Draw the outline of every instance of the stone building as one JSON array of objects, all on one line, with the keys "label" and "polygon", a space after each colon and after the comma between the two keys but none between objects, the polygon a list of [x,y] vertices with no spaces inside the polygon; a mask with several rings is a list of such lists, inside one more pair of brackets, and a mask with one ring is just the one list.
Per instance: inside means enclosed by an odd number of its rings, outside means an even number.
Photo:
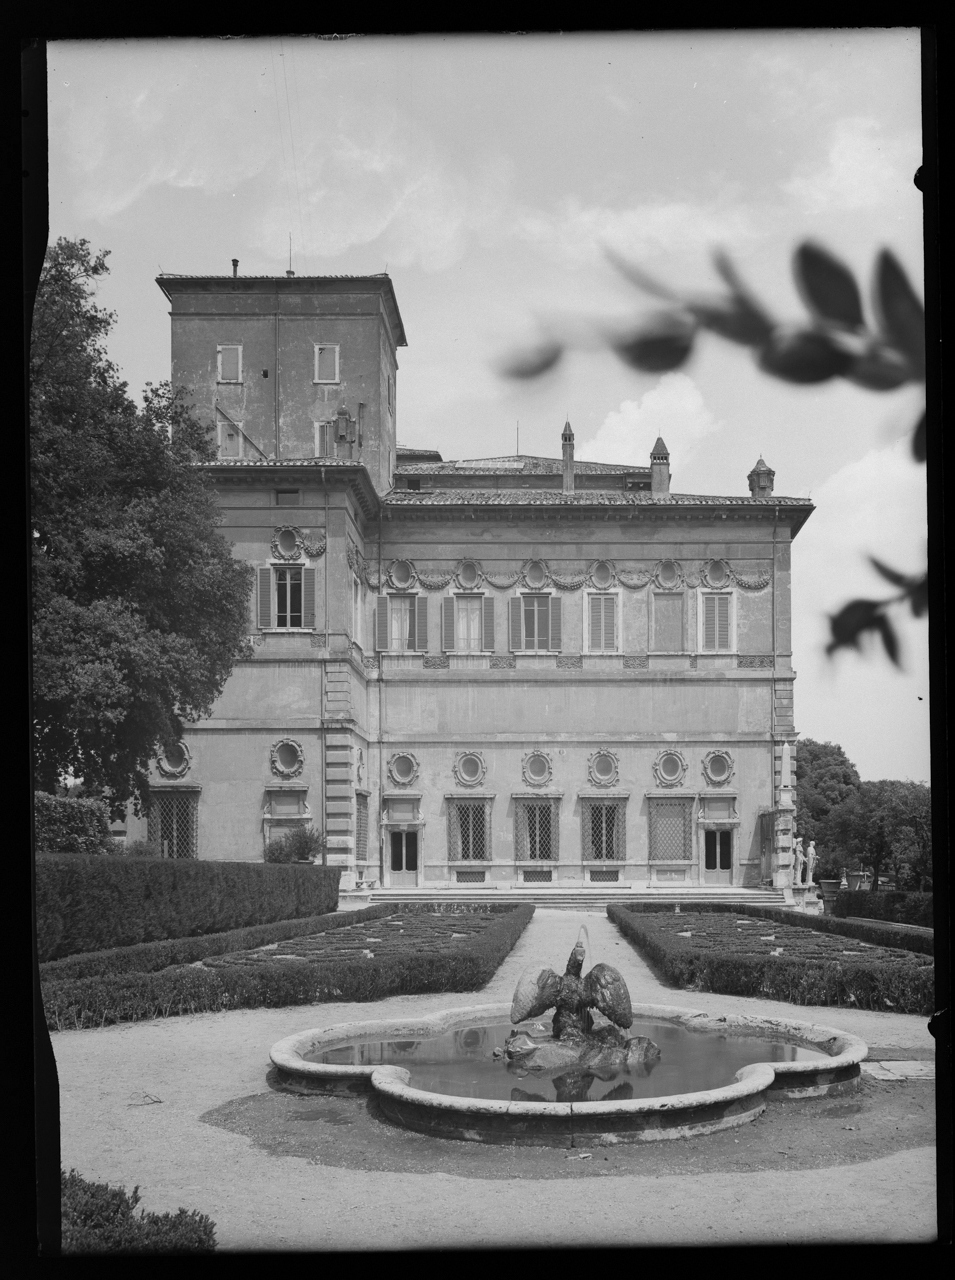
[{"label": "stone building", "polygon": [[658,439],[644,468],[577,461],[570,423],[563,427],[560,458],[517,456],[445,461],[437,451],[399,448],[396,436],[397,351],[406,338],[389,276],[244,278],[232,277],[161,276],[157,281],[172,306],[172,382],[187,387],[218,443],[218,462],[207,464],[221,502],[224,533],[257,573],[249,620],[250,644],[208,720],[189,726],[182,745],[156,764],[150,821],[129,831],[161,840],[171,855],[260,860],[267,840],[297,824],[313,824],[327,835],[329,861],[344,866],[343,887],[367,880],[404,891],[517,887],[752,890],[785,884],[792,836],[793,682],[790,629],[790,547],[812,504],[773,493],[774,473],[761,458],[749,473],[744,497],[672,493],[667,446]]}]

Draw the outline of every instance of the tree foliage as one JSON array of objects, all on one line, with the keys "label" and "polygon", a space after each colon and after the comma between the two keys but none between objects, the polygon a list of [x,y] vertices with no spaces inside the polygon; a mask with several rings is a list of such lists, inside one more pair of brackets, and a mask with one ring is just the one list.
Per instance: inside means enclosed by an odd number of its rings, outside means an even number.
[{"label": "tree foliage", "polygon": [[[682,295],[609,249],[605,250],[610,261],[639,291],[664,301],[668,306],[626,327],[602,325],[598,336],[627,364],[643,372],[662,373],[682,367],[690,358],[700,333],[707,330],[729,341],[751,348],[758,367],[772,376],[795,384],[810,385],[841,378],[872,391],[891,391],[906,383],[925,383],[926,373],[924,309],[901,265],[889,250],[880,251],[874,266],[871,296],[872,325],[867,322],[860,288],[851,270],[821,245],[805,241],[793,256],[793,278],[810,317],[796,324],[780,322],[749,287],[724,252],[714,254],[714,266],[723,283],[723,292],[711,295]],[[895,605],[907,606],[915,617],[922,617],[928,610],[928,575],[907,576],[871,558],[874,570],[897,589],[885,598],[852,600],[830,618],[829,655],[841,648],[860,649],[864,636],[878,636],[890,661],[899,664],[898,640],[888,610]],[[537,345],[512,356],[503,366],[505,376],[522,379],[537,377],[554,367],[567,349],[583,336],[578,332],[546,332]],[[926,461],[926,419],[924,410],[912,432],[912,453],[917,462]]]},{"label": "tree foliage", "polygon": [[828,834],[836,849],[844,853],[846,867],[872,870],[873,889],[877,888],[879,874],[886,868],[891,869],[898,887],[904,889],[921,889],[931,886],[931,793],[927,784],[908,781],[881,780],[861,783],[859,788],[831,810],[828,816]]},{"label": "tree foliage", "polygon": [[185,722],[206,716],[247,643],[251,569],[235,559],[217,528],[219,517],[214,493],[197,463],[214,457],[204,430],[168,385],[147,386],[142,410],[131,401],[102,345],[116,318],[94,303],[96,283],[107,271],[105,250],[93,256],[88,241],[61,239],[47,251],[34,309],[30,363],[35,784],[52,793],[65,775],[82,776],[87,794],[103,794],[116,817],[130,798],[138,810],[148,797],[147,770],[158,749],[178,740]]},{"label": "tree foliage", "polygon": [[800,737],[796,757],[796,800],[798,832],[808,842],[814,840],[821,844],[827,843],[828,833],[827,821],[831,810],[857,792],[861,784],[859,774],[841,746],[828,742],[821,743],[812,739]]}]

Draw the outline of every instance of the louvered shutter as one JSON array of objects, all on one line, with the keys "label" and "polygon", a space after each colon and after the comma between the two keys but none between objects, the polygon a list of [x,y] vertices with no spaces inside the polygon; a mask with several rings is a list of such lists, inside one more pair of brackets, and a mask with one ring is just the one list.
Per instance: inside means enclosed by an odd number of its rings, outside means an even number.
[{"label": "louvered shutter", "polygon": [[602,598],[596,595],[590,595],[590,649],[594,651],[603,649],[603,621]]},{"label": "louvered shutter", "polygon": [[418,650],[428,651],[428,627],[427,623],[428,611],[428,598],[424,595],[418,595],[415,599],[414,613],[415,621],[415,640],[412,647]]},{"label": "louvered shutter", "polygon": [[311,629],[315,627],[316,577],[316,569],[305,567],[303,571],[302,622],[303,628]]},{"label": "louvered shutter", "polygon": [[617,598],[613,596],[607,596],[603,598],[604,614],[604,623],[603,627],[604,639],[604,649],[613,651],[617,648],[616,621]]},{"label": "louvered shutter", "polygon": [[704,608],[703,627],[703,650],[712,651],[716,649],[716,642],[717,628],[716,623],[717,607],[717,597],[709,595],[703,597]]},{"label": "louvered shutter", "polygon": [[561,623],[562,617],[561,612],[562,600],[558,595],[550,596],[550,634],[548,648],[558,651],[562,648],[562,630]]},{"label": "louvered shutter", "polygon": [[481,647],[485,650],[493,650],[495,646],[494,621],[494,596],[484,595],[482,606],[482,630]]},{"label": "louvered shutter", "polygon": [[376,649],[380,651],[387,651],[389,647],[389,627],[388,596],[381,595],[376,598],[375,621]]},{"label": "louvered shutter", "polygon": [[508,600],[509,615],[510,648],[514,651],[519,651],[523,649],[522,638],[522,601],[521,596]]},{"label": "louvered shutter", "polygon": [[728,650],[730,646],[729,641],[729,612],[730,598],[727,594],[715,597],[717,605],[717,624],[716,628],[717,638],[717,648],[722,651]]},{"label": "louvered shutter", "polygon": [[272,572],[270,568],[258,568],[258,628],[263,629],[271,628],[272,624],[271,594]]},{"label": "louvered shutter", "polygon": [[442,646],[446,651],[455,650],[455,597],[447,597],[442,600]]}]

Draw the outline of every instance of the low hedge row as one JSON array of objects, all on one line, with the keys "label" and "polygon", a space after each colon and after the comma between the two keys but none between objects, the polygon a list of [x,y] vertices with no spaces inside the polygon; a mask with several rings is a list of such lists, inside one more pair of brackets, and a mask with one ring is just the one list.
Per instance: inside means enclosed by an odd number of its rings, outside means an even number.
[{"label": "low hedge row", "polygon": [[900,962],[843,958],[830,961],[778,956],[757,956],[717,950],[704,951],[693,946],[692,940],[661,931],[653,913],[642,914],[611,903],[606,910],[609,918],[648,961],[655,964],[666,979],[681,987],[727,994],[768,998],[804,1005],[829,1005],[928,1015],[934,1008],[934,966],[914,959]]},{"label": "low hedge row", "polygon": [[839,918],[857,917],[881,920],[930,928],[934,928],[933,894],[917,892],[856,890],[843,890],[837,893],[833,906],[833,914]]},{"label": "low hedge row", "polygon": [[122,1188],[88,1181],[71,1169],[69,1174],[61,1170],[61,1250],[64,1255],[213,1253],[216,1249],[215,1226],[209,1216],[179,1208],[177,1213],[157,1214],[141,1210],[137,1217],[134,1212],[141,1199],[137,1185],[130,1194]]},{"label": "low hedge row", "polygon": [[395,912],[396,906],[387,903],[357,910],[282,921],[196,937],[165,940],[80,954],[44,963],[40,967],[41,979],[98,977],[112,974],[147,973],[178,965],[193,964],[208,958],[279,942],[386,916]]},{"label": "low hedge row", "polygon": [[321,1002],[368,1001],[394,995],[476,990],[488,981],[512,949],[535,911],[530,904],[499,911],[499,917],[481,936],[431,954],[414,951],[402,956],[314,963],[215,967],[178,966],[153,973],[114,974],[76,979],[53,977],[41,981],[48,1028],[57,1030],[96,1027],[114,1023],[239,1008],[280,1007]]},{"label": "low hedge row", "polygon": [[142,859],[68,856],[37,858],[35,901],[38,957],[41,962],[65,956],[167,939],[181,938],[328,913],[337,908],[340,868],[170,859]]}]

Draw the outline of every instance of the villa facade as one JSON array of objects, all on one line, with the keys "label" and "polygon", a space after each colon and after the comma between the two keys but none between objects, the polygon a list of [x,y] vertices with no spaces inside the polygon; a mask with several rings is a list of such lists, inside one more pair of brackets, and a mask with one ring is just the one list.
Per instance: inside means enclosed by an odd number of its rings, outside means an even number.
[{"label": "villa facade", "polygon": [[327,835],[329,861],[344,866],[343,887],[369,879],[391,888],[439,890],[459,886],[776,886],[786,884],[792,837],[791,767],[795,750],[790,623],[790,543],[813,510],[809,502],[774,494],[774,474],[761,458],[740,484],[739,498],[671,493],[668,452],[658,439],[645,468],[576,461],[570,424],[560,434],[560,458],[519,456],[445,461],[437,451],[398,448],[396,433],[397,350],[406,339],[389,277],[247,278],[161,276],[157,281],[172,305],[172,382],[186,387],[218,443],[218,460],[207,465],[221,503],[224,534],[255,571],[248,657],[237,665],[209,719],[188,726],[182,744],[155,764],[151,816],[128,831],[160,841],[169,855],[261,860],[266,841],[298,824],[313,824]]}]

